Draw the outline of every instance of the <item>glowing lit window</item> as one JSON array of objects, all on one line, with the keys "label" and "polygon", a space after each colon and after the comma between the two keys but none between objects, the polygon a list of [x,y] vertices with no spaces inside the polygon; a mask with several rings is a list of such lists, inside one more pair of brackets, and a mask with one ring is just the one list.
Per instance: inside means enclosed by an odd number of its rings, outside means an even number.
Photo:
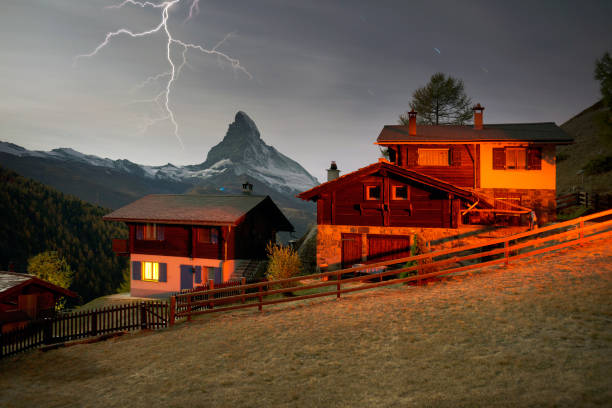
[{"label": "glowing lit window", "polygon": [[379,186],[366,186],[366,200],[380,200],[381,196],[381,187]]},{"label": "glowing lit window", "polygon": [[526,148],[506,148],[505,153],[506,151],[506,169],[526,169],[527,165],[527,155]]},{"label": "glowing lit window", "polygon": [[155,262],[143,262],[142,265],[143,272],[142,276],[144,281],[151,281],[158,282],[159,280],[159,263]]},{"label": "glowing lit window", "polygon": [[392,199],[395,200],[408,200],[408,187],[406,186],[392,186]]},{"label": "glowing lit window", "polygon": [[418,149],[418,165],[423,166],[449,166],[449,149]]}]

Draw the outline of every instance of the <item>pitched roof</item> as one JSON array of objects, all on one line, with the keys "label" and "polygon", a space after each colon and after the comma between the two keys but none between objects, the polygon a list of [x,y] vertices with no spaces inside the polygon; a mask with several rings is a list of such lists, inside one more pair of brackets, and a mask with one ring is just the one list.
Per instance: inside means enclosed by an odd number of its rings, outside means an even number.
[{"label": "pitched roof", "polygon": [[432,187],[448,192],[467,199],[475,199],[474,193],[466,189],[454,185],[445,181],[411,170],[406,169],[384,160],[380,161],[346,174],[333,180],[321,184],[309,190],[302,192],[296,196],[304,200],[311,200],[324,191],[328,189],[333,189],[342,184],[379,171],[384,170]]},{"label": "pitched roof", "polygon": [[0,298],[4,297],[19,291],[24,287],[30,285],[36,285],[41,286],[51,291],[58,293],[64,296],[75,297],[79,296],[76,293],[56,285],[32,275],[18,273],[12,272],[0,271]]},{"label": "pitched roof", "polygon": [[482,130],[478,130],[470,125],[416,125],[416,136],[409,135],[409,127],[402,125],[388,125],[383,128],[377,139],[377,144],[384,144],[388,142],[442,142],[449,141],[454,142],[459,141],[464,142],[487,141],[518,141],[547,142],[561,144],[570,144],[574,139],[553,122],[545,122],[543,123],[490,124],[484,125]]},{"label": "pitched roof", "polygon": [[293,227],[274,203],[268,196],[246,195],[215,195],[177,194],[171,195],[156,194],[148,195],[113,212],[103,217],[104,220],[130,222],[149,222],[173,224],[206,225],[236,225],[248,213],[260,204],[267,202],[275,207],[279,214],[278,224],[285,230],[293,231]]}]

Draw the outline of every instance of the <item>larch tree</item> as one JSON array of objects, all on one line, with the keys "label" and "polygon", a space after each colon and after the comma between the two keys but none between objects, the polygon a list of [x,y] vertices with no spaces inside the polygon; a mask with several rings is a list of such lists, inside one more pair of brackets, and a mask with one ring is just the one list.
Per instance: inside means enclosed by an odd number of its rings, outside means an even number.
[{"label": "larch tree", "polygon": [[[414,91],[412,98],[409,104],[410,108],[418,113],[418,119],[419,123],[430,124],[463,124],[472,118],[472,104],[471,100],[465,93],[463,81],[452,77],[443,73],[435,73],[426,85]],[[408,112],[400,114],[399,123],[403,125],[409,125]]]}]

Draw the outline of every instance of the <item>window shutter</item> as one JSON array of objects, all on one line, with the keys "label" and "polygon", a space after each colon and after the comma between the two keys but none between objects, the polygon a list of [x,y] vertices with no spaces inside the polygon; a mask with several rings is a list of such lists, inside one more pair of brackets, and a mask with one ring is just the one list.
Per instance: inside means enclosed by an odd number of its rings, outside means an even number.
[{"label": "window shutter", "polygon": [[506,165],[505,149],[503,148],[493,148],[493,169],[497,169],[504,170]]},{"label": "window shutter", "polygon": [[140,261],[132,261],[132,280],[141,280],[142,269]]},{"label": "window shutter", "polygon": [[201,284],[202,280],[202,267],[200,266],[195,266],[195,283],[200,284]]},{"label": "window shutter", "polygon": [[157,240],[162,241],[164,240],[164,226],[160,225],[157,225]]},{"label": "window shutter", "polygon": [[143,240],[144,238],[144,225],[137,225],[136,228],[136,239],[139,240]]},{"label": "window shutter", "polygon": [[451,166],[456,167],[457,167],[461,166],[462,154],[461,149],[458,147],[453,147],[451,151]]},{"label": "window shutter", "polygon": [[165,263],[159,263],[159,282],[167,282],[167,264]]},{"label": "window shutter", "polygon": [[406,150],[407,152],[407,165],[410,166],[416,166],[418,161],[418,155],[417,148],[414,146],[408,146]]},{"label": "window shutter", "polygon": [[541,149],[539,148],[531,148],[529,149],[528,150],[528,169],[531,170],[541,170]]}]

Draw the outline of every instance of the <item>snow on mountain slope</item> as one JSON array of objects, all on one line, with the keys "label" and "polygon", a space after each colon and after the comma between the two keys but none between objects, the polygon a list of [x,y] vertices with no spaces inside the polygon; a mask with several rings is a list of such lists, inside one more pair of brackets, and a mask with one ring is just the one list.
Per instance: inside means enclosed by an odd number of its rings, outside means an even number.
[{"label": "snow on mountain slope", "polygon": [[84,154],[70,148],[60,148],[49,151],[31,151],[12,143],[0,142],[0,152],[19,157],[34,157],[68,162],[72,161],[98,167],[115,170],[151,179],[170,180],[194,184],[230,172],[236,175],[257,179],[280,193],[292,195],[319,185],[318,181],[296,162],[265,143],[262,139],[255,123],[242,111],[236,114],[235,120],[229,127],[224,139],[210,150],[204,163],[199,165],[175,166],[170,163],[162,166],[139,165],[128,160],[115,160]]}]

